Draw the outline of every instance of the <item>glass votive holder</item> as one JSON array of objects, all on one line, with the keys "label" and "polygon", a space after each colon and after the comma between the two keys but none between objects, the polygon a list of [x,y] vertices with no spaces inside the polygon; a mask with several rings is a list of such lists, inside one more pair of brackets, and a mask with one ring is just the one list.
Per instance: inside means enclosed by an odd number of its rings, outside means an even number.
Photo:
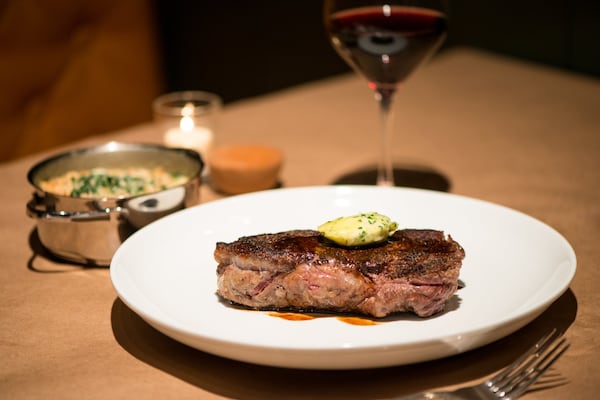
[{"label": "glass votive holder", "polygon": [[214,144],[217,130],[217,122],[222,106],[222,99],[216,94],[203,91],[181,91],[162,95],[155,99],[152,104],[154,120],[163,133],[163,141],[166,146],[191,149],[197,151],[206,160]]}]

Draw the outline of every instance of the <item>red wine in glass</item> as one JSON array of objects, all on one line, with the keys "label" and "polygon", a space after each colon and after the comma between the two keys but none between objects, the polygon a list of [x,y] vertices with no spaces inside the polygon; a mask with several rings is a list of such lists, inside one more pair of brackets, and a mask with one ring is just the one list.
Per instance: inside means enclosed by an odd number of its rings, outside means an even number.
[{"label": "red wine in glass", "polygon": [[368,6],[359,8],[339,11],[330,16],[328,27],[332,42],[342,57],[368,79],[372,88],[394,88],[408,76],[424,60],[437,49],[443,40],[446,30],[446,18],[440,11],[402,6]]},{"label": "red wine in glass", "polygon": [[374,90],[381,107],[383,124],[383,137],[377,177],[377,185],[394,186],[394,177],[390,153],[389,113],[392,100],[398,84],[405,80],[418,66],[436,51],[445,38],[447,29],[446,17],[440,7],[434,8],[398,5],[391,1],[386,4],[372,5],[373,1],[354,2],[347,7],[348,1],[326,0],[325,5],[325,26],[333,46],[345,61],[368,80],[370,88]]}]

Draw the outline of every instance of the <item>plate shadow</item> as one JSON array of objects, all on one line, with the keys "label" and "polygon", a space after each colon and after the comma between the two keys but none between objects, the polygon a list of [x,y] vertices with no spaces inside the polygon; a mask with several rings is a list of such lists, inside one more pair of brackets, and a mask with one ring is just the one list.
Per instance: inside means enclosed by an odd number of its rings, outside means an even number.
[{"label": "plate shadow", "polygon": [[534,343],[545,333],[554,327],[565,332],[575,319],[577,312],[577,300],[570,288],[539,317],[513,334],[488,345],[457,355],[437,360],[404,366],[356,370],[334,370],[318,371],[260,366],[232,360],[209,354],[182,344],[164,335],[152,327],[130,309],[118,298],[112,303],[111,322],[114,337],[121,347],[139,360],[202,389],[223,396],[246,400],[262,400],[266,398],[347,400],[357,399],[373,399],[404,395],[428,389],[459,384],[482,378],[506,366]]}]

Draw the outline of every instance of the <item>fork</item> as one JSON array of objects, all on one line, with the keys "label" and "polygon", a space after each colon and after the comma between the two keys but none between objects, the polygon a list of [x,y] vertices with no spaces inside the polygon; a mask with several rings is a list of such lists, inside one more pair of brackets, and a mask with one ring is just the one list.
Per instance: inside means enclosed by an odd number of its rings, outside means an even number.
[{"label": "fork", "polygon": [[550,333],[546,334],[534,345],[511,364],[499,373],[486,381],[478,385],[460,388],[454,391],[436,392],[424,392],[394,399],[396,400],[513,400],[519,397],[551,367],[570,346],[567,340],[554,328]]}]

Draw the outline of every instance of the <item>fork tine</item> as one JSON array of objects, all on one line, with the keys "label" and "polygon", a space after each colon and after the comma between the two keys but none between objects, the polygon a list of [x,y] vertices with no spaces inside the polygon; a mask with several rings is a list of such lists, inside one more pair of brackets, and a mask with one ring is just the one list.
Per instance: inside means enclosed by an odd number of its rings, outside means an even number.
[{"label": "fork tine", "polygon": [[[486,383],[487,387],[493,388],[497,386],[502,382],[510,375],[513,375],[515,371],[516,371],[534,354],[542,350],[543,350],[543,346],[547,345],[550,338],[556,335],[558,329],[554,328],[553,330],[545,335],[541,338],[530,348],[501,372],[489,379]],[[551,342],[556,339],[554,338],[550,343]]]},{"label": "fork tine", "polygon": [[489,390],[494,393],[500,398],[515,398],[521,394],[543,374],[566,350],[569,346],[563,337],[557,344],[556,341],[562,336],[554,328],[550,333],[541,338],[537,343],[502,372],[485,383]]},{"label": "fork tine", "polygon": [[395,399],[399,400],[436,399],[463,399],[491,399],[514,400],[522,394],[544,374],[562,355],[570,346],[566,339],[556,328],[543,337],[516,360],[499,373],[481,384],[473,386],[466,386],[453,391],[431,392],[423,392]]},{"label": "fork tine", "polygon": [[563,337],[559,342],[554,345],[548,353],[531,368],[527,372],[519,381],[514,384],[510,391],[507,391],[510,398],[516,398],[522,394],[546,372],[563,354],[571,345]]}]

